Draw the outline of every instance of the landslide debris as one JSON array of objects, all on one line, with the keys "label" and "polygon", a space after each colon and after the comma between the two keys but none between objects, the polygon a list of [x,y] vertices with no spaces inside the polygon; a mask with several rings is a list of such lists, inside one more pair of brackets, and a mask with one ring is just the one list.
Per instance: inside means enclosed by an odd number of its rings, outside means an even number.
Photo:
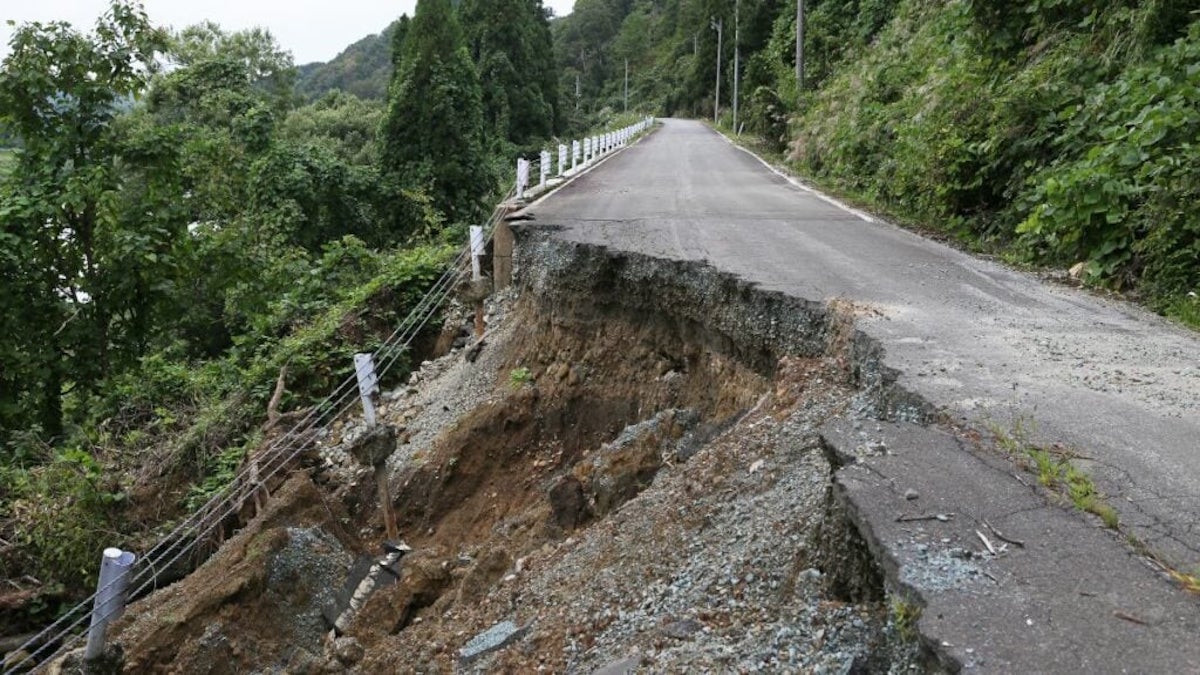
[{"label": "landslide debris", "polygon": [[359,419],[340,419],[318,443],[319,466],[293,475],[254,520],[193,575],[131,607],[118,631],[130,668],[142,672],[509,672],[676,671],[904,672],[924,670],[919,649],[897,631],[879,573],[831,497],[831,468],[817,431],[827,419],[862,408],[862,393],[846,356],[846,333],[826,308],[763,292],[701,265],[660,261],[529,236],[518,257],[521,285],[488,300],[489,330],[482,341],[464,338],[471,322],[464,307],[451,312],[444,344],[456,346],[447,355],[424,363],[405,386],[382,394],[378,416],[397,442],[384,474],[401,536],[408,547],[393,581],[380,585],[339,633],[330,629],[328,605],[380,555],[386,528],[375,472],[353,455],[369,431]]}]

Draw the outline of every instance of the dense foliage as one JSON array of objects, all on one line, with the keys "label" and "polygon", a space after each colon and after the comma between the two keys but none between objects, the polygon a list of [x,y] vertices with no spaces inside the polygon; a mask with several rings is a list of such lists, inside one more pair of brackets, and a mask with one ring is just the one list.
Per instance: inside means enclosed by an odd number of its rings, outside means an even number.
[{"label": "dense foliage", "polygon": [[558,84],[553,58],[553,47],[548,18],[540,0],[465,0],[461,8],[469,51],[480,76],[486,124],[492,136],[519,145],[549,137],[558,126]]},{"label": "dense foliage", "polygon": [[478,74],[466,48],[461,25],[449,0],[419,0],[410,27],[406,26],[399,35],[407,36],[395,41],[399,50],[383,132],[382,163],[386,170],[401,180],[414,181],[429,193],[436,207],[458,221],[478,219],[484,210],[481,198],[492,190],[485,153],[482,96]]},{"label": "dense foliage", "polygon": [[[89,34],[62,23],[20,25],[0,70],[0,305],[9,322],[0,340],[0,579],[37,578],[41,595],[17,612],[0,611],[0,631],[53,613],[55,595],[86,592],[98,549],[119,540],[131,545],[229,481],[245,453],[262,440],[262,422],[276,379],[287,370],[281,412],[311,407],[352,371],[352,353],[376,348],[439,275],[461,237],[499,188],[496,153],[512,153],[512,140],[535,144],[554,131],[556,74],[531,52],[510,52],[519,69],[538,63],[533,86],[521,77],[490,85],[487,103],[456,12],[448,0],[421,0],[414,18],[400,17],[381,37],[385,62],[346,67],[346,79],[311,76],[299,84],[291,56],[264,30],[228,32],[209,22],[170,33],[155,27],[137,3],[117,0]],[[534,50],[549,51],[547,22],[539,3],[522,5]],[[353,83],[382,74],[389,101]],[[361,42],[342,55],[374,52]],[[467,23],[470,35],[488,35],[488,30]],[[527,109],[518,104],[532,91],[536,98]]]}]

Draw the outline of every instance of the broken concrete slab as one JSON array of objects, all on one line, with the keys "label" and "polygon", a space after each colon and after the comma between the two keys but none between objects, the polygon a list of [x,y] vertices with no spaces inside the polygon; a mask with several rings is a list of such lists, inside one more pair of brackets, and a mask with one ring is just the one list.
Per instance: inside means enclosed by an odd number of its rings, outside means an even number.
[{"label": "broken concrete slab", "polygon": [[481,657],[501,649],[522,638],[529,631],[529,626],[519,627],[509,619],[496,624],[487,630],[477,635],[459,650],[459,660],[461,665],[467,665]]},{"label": "broken concrete slab", "polygon": [[[1044,494],[1013,476],[1005,459],[975,450],[948,432],[909,424],[883,424],[872,435],[883,439],[889,451],[880,456],[855,457],[854,449],[863,439],[849,421],[839,420],[827,424],[821,432],[834,457],[851,460],[835,474],[834,489],[884,571],[892,590],[911,596],[923,608],[917,626],[921,639],[948,669],[968,668],[975,672],[1200,672],[1200,645],[1193,639],[1200,629],[1200,602],[1171,583],[1129,548],[1117,532],[1103,528],[1097,519],[1049,502]],[[904,499],[908,490],[919,492],[920,500]]]}]

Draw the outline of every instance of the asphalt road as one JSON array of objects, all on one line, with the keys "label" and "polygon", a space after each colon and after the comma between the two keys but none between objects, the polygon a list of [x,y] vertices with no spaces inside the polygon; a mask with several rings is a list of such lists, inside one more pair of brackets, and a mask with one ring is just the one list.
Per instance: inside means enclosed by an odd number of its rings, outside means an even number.
[{"label": "asphalt road", "polygon": [[858,327],[882,343],[888,364],[901,372],[899,384],[952,414],[976,424],[1033,425],[1039,442],[1062,442],[1092,460],[1082,462],[1120,513],[1122,523],[1180,569],[1193,570],[1200,558],[1200,337],[1138,308],[1040,280],[844,209],[787,180],[697,121],[665,120],[664,127],[530,208],[539,224],[562,225],[560,237],[670,258],[702,260],[767,288],[811,300],[848,299],[865,307]]}]

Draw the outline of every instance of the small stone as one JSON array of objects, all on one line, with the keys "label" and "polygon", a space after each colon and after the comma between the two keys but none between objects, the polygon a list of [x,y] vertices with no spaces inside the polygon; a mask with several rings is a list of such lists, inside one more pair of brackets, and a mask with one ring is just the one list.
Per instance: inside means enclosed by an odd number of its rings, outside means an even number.
[{"label": "small stone", "polygon": [[685,620],[670,621],[662,626],[661,631],[665,636],[679,640],[684,640],[696,633],[700,631],[703,627],[700,623],[692,619],[683,619]]},{"label": "small stone", "polygon": [[904,495],[904,499],[909,501],[913,501],[919,499],[919,493],[915,490],[910,488],[905,491]]},{"label": "small stone", "polygon": [[361,661],[365,653],[364,649],[357,639],[350,637],[340,637],[334,640],[333,647],[334,655],[339,661],[347,666],[351,666]]}]

